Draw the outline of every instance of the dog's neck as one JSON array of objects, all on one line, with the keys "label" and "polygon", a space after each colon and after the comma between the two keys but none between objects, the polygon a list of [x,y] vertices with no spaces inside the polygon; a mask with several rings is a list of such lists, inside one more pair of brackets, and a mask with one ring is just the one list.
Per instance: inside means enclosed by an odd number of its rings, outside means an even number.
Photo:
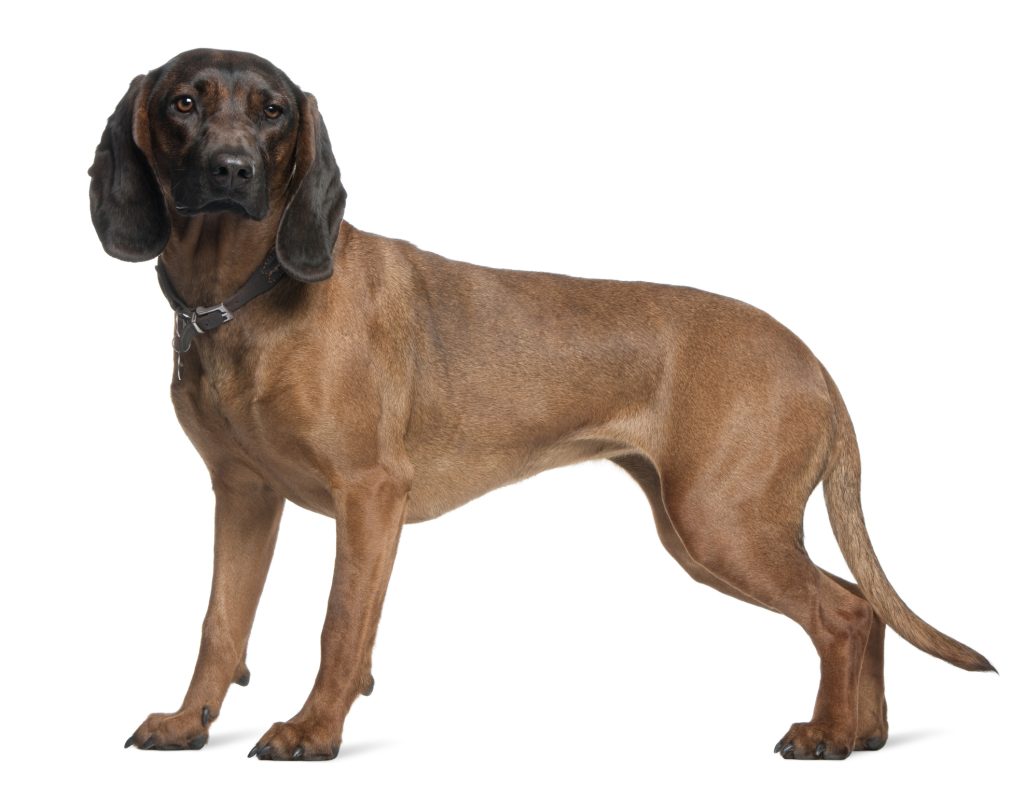
[{"label": "dog's neck", "polygon": [[161,257],[174,288],[189,305],[193,306],[219,303],[238,290],[264,260],[275,242],[280,215],[277,211],[258,221],[229,212],[216,212],[187,217],[177,215],[173,217],[171,237]]}]

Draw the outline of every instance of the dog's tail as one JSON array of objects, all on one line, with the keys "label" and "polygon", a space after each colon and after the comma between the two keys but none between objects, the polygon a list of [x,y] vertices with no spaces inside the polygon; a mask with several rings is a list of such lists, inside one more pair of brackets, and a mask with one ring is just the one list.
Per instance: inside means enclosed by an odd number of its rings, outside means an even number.
[{"label": "dog's tail", "polygon": [[965,670],[978,671],[996,671],[989,661],[976,651],[937,630],[912,612],[897,594],[884,573],[873,549],[865,527],[860,498],[860,458],[852,421],[837,387],[827,372],[823,369],[835,410],[837,425],[834,442],[823,479],[824,495],[831,524],[841,551],[861,590],[872,607],[887,625],[916,647]]}]

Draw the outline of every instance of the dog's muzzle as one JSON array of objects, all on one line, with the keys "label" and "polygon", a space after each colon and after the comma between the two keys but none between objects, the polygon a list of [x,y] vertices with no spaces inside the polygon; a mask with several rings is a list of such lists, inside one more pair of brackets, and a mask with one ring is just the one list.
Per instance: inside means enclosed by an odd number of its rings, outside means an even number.
[{"label": "dog's muzzle", "polygon": [[257,220],[265,217],[269,209],[264,178],[257,157],[245,151],[234,149],[223,149],[207,154],[192,177],[186,177],[172,189],[175,196],[175,207],[182,215],[195,215],[201,213],[224,211],[236,212]]}]

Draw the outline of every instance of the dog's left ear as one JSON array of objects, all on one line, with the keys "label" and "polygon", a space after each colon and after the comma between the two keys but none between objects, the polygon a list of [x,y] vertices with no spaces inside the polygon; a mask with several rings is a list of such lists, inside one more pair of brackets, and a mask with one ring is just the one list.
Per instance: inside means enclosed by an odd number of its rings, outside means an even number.
[{"label": "dog's left ear", "polygon": [[316,99],[309,93],[300,93],[299,139],[297,143],[290,195],[280,222],[276,244],[277,256],[283,268],[294,278],[304,282],[318,281],[330,277],[333,267],[332,251],[339,232],[347,196],[341,183],[339,169],[334,157],[325,125],[318,110]]},{"label": "dog's left ear", "polygon": [[170,222],[165,204],[148,161],[134,139],[135,126],[139,125],[141,131],[148,133],[148,125],[139,114],[144,112],[146,76],[136,77],[110,117],[96,150],[93,164],[90,168],[90,206],[94,227],[106,252],[116,258],[134,262],[152,259],[162,253],[170,234]]}]

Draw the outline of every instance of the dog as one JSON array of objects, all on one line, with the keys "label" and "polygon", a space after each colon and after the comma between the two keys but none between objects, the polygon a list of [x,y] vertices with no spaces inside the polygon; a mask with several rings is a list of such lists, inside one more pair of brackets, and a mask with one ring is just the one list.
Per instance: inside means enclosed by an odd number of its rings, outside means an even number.
[{"label": "dog", "polygon": [[[986,657],[933,628],[909,610],[888,582],[870,545],[860,505],[860,459],[850,416],[830,375],[801,341],[771,317],[744,303],[690,288],[494,269],[453,262],[405,243],[360,231],[342,219],[347,197],[316,100],[265,59],[242,52],[192,49],[134,80],[108,120],[89,172],[92,221],[106,253],[129,262],[158,258],[159,282],[175,314],[175,365],[170,394],[180,423],[209,470],[216,499],[214,581],[194,675],[178,712],[150,715],[124,744],[144,749],[201,749],[231,683],[248,683],[247,643],[286,500],[336,519],[336,564],[323,634],[321,666],[309,697],[294,718],[272,725],[248,754],[266,760],[316,760],[336,757],[347,712],[358,695],[371,693],[371,649],[403,524],[431,519],[495,488],[568,463],[604,457],[620,466],[644,489],[664,547],[693,578],[736,598],[787,615],[805,628],[821,658],[820,687],[811,721],[793,724],[774,748],[785,759],[838,759],[884,746],[888,732],[883,680],[883,644],[886,625],[922,650],[967,670],[993,670]],[[834,533],[856,585],[813,565],[803,547],[802,518],[807,499],[821,482]]]}]

